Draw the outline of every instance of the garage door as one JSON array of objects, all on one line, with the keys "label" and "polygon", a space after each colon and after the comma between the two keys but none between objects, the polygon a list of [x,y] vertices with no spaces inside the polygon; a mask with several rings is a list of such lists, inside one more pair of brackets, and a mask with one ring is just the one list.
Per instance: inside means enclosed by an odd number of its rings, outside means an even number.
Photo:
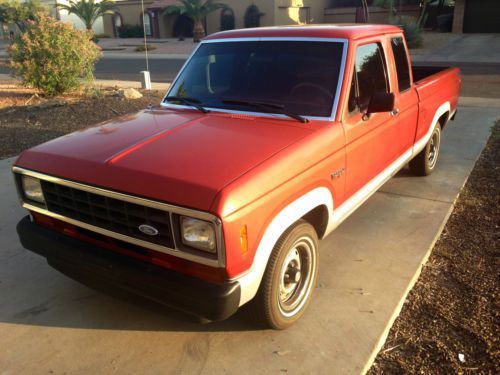
[{"label": "garage door", "polygon": [[469,33],[500,33],[500,0],[466,0],[464,22],[464,32]]}]

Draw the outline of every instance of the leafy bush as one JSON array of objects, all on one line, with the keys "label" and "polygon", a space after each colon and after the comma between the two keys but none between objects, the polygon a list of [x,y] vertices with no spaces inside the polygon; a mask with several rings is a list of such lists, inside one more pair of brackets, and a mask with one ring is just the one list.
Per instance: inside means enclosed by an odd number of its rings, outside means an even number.
[{"label": "leafy bush", "polygon": [[142,26],[140,25],[130,25],[124,24],[118,28],[118,34],[120,38],[140,38],[144,37],[144,31]]},{"label": "leafy bush", "polygon": [[400,26],[403,30],[406,41],[409,48],[416,48],[422,46],[423,42],[422,35],[422,29],[419,24],[417,18],[409,16],[402,16],[394,18],[389,21],[394,25]]},{"label": "leafy bush", "polygon": [[54,19],[48,16],[40,14],[37,21],[28,21],[26,32],[14,40],[13,44],[8,49],[10,60],[9,65],[22,80],[25,85],[39,89],[47,96],[55,96],[79,88],[81,84],[80,78],[91,79],[93,76],[94,64],[101,54],[101,49],[90,40],[90,35],[85,31],[77,30],[71,25]]},{"label": "leafy bush", "polygon": [[18,0],[0,0],[0,23],[9,24],[16,24],[21,31],[25,32],[28,21],[37,19],[38,15],[42,13],[47,15],[48,11],[47,6],[41,3],[40,0],[26,0],[22,1]]},{"label": "leafy bush", "polygon": [[[135,48],[136,53],[137,52],[144,52],[146,49],[144,45],[140,45]],[[156,46],[151,44],[147,44],[147,50],[149,51],[156,50],[157,48]]]}]

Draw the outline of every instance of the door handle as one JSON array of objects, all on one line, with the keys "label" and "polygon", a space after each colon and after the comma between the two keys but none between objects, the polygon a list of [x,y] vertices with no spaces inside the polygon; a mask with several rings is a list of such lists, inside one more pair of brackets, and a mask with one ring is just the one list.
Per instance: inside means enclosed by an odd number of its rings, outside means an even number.
[{"label": "door handle", "polygon": [[393,117],[398,115],[400,111],[400,109],[398,108],[394,108],[396,109],[393,109],[390,113]]}]

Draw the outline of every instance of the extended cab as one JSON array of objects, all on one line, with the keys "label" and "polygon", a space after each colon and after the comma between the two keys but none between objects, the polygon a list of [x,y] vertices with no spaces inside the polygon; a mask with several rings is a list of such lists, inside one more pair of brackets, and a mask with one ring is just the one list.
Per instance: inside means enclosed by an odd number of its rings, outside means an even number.
[{"label": "extended cab", "polygon": [[62,137],[24,152],[16,161],[13,170],[22,203],[31,214],[19,222],[17,229],[23,246],[47,258],[48,264],[75,279],[93,286],[128,291],[209,320],[225,319],[251,300],[257,317],[269,326],[282,330],[303,315],[314,288],[319,266],[318,240],[326,236],[401,168],[408,164],[416,175],[428,175],[436,168],[442,130],[455,114],[461,84],[458,68],[412,67],[402,32],[398,27],[378,25],[325,25],[319,26],[262,28],[229,31],[211,35],[201,42],[175,79],[161,105]]}]

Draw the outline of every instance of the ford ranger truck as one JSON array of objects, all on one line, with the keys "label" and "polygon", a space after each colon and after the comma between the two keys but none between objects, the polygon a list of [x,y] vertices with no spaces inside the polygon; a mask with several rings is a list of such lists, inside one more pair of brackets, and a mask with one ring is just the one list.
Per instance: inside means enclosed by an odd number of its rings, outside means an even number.
[{"label": "ford ranger truck", "polygon": [[176,77],[160,106],[127,115],[51,141],[21,153],[12,168],[22,204],[30,213],[16,226],[22,246],[45,257],[50,265],[64,274],[96,288],[135,294],[211,321],[226,319],[251,301],[254,316],[270,328],[285,329],[301,317],[311,299],[319,269],[319,240],[325,237],[400,169],[407,165],[415,175],[429,175],[437,166],[442,131],[455,114],[461,81],[458,68],[412,67],[401,28],[382,25],[326,25],[235,30],[208,35],[197,47]]}]

